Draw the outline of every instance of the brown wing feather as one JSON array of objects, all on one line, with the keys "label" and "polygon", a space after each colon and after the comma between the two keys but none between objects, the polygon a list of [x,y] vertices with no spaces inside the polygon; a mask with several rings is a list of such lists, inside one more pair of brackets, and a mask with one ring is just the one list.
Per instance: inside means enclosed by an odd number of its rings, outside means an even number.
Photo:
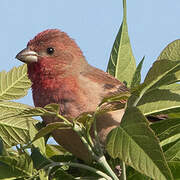
[{"label": "brown wing feather", "polygon": [[101,70],[91,66],[87,70],[81,73],[82,75],[87,77],[92,81],[96,82],[102,86],[104,90],[104,97],[107,96],[109,96],[117,93],[124,92],[129,92],[129,90],[125,85],[125,84],[121,82],[109,74]]}]

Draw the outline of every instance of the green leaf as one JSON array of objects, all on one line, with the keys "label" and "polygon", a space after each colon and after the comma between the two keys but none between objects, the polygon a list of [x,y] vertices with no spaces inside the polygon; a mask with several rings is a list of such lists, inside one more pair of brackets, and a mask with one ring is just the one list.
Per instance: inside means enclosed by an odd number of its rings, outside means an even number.
[{"label": "green leaf", "polygon": [[[33,165],[31,159],[26,155],[24,154],[17,157],[4,156],[0,156],[0,179],[4,176],[3,180],[5,177],[7,178],[11,176],[12,177],[22,177],[31,176],[33,171]],[[6,171],[10,170],[9,171],[9,172]]]},{"label": "green leaf", "polygon": [[180,180],[180,162],[178,161],[179,162],[175,161],[169,161],[168,164],[173,174],[174,180]]},{"label": "green leaf", "polygon": [[174,61],[164,59],[157,61],[156,61],[150,69],[147,74],[143,83],[148,85],[148,88],[154,88],[159,87],[163,85],[167,85],[171,83],[173,83],[179,81],[179,75],[180,65],[180,61]]},{"label": "green leaf", "polygon": [[120,126],[112,130],[109,134],[107,138],[107,146],[106,148],[109,154],[114,158],[118,158],[122,159],[125,163],[129,165],[141,173],[154,179],[163,180],[167,180],[173,179],[162,151],[159,144],[158,140],[151,129],[148,127],[148,122],[141,112],[135,107],[127,108],[124,115]]},{"label": "green leaf", "polygon": [[39,136],[38,140],[34,141],[32,140],[34,140],[36,135],[38,132],[38,131],[34,124],[33,125],[31,122],[29,131],[30,137],[30,141],[31,139],[32,143],[34,146],[35,147],[39,148],[40,152],[44,155],[46,154],[45,145],[45,141],[43,137],[40,138]]},{"label": "green leaf", "polygon": [[58,155],[63,155],[68,152],[62,147],[63,146],[51,144],[47,144],[46,147],[46,153],[47,157],[50,157]]},{"label": "green leaf", "polygon": [[127,173],[126,171],[127,179],[128,180],[152,180],[152,179],[140,173],[132,168],[128,166],[126,169]]},{"label": "green leaf", "polygon": [[179,52],[180,46],[180,39],[179,39],[177,40],[176,40],[172,42],[169,44],[168,44],[167,48],[166,46],[164,50],[163,50],[158,58],[158,60],[165,59],[171,60],[174,61],[180,60],[180,50]]},{"label": "green leaf", "polygon": [[0,138],[0,156],[3,155],[4,149],[4,145],[2,140]]},{"label": "green leaf", "polygon": [[160,140],[161,141],[167,138],[162,134],[170,135],[169,130],[170,130],[180,125],[180,122],[178,118],[176,119],[166,119],[162,121],[160,121],[150,124],[151,129],[154,131],[156,136],[158,136],[158,137]]},{"label": "green leaf", "polygon": [[31,158],[32,158],[34,167],[39,170],[40,169],[51,163],[51,161],[50,160],[46,158],[47,157],[43,155],[40,151],[38,147],[32,149]]},{"label": "green leaf", "polygon": [[54,130],[57,129],[59,129],[64,128],[62,129],[66,128],[69,128],[69,126],[62,122],[56,122],[48,124],[47,123],[46,127],[44,127],[38,131],[34,138],[33,137],[33,141],[35,141],[40,138],[45,136],[46,135],[50,133]]},{"label": "green leaf", "polygon": [[113,46],[112,49],[108,65],[107,72],[121,81],[126,81],[126,82],[128,86],[129,87],[131,83],[133,75],[135,71],[136,67],[135,60],[132,51],[128,34],[128,30],[126,16],[126,0],[123,0],[123,21],[121,25],[120,29],[118,33]]},{"label": "green leaf", "polygon": [[13,168],[12,167],[7,165],[7,164],[0,162],[0,179],[3,180],[1,179],[6,180],[11,180],[21,178],[24,176],[21,171],[18,170]]},{"label": "green leaf", "polygon": [[57,115],[59,112],[59,108],[60,110],[59,104],[52,103],[47,105],[43,108],[49,112],[55,112]]},{"label": "green leaf", "polygon": [[[20,153],[14,147],[11,147],[11,148],[6,148],[4,154],[3,154],[4,156],[13,156],[16,157],[19,156],[19,154],[22,154],[22,153]],[[23,153],[24,154],[24,152]],[[25,150],[24,151],[25,151]]]},{"label": "green leaf", "polygon": [[151,124],[151,127],[156,134],[156,135],[159,139],[161,142],[161,147],[162,145],[164,150],[165,148],[165,153],[164,153],[167,160],[174,160],[179,159],[180,161],[180,119],[167,119],[162,121],[161,121]]},{"label": "green leaf", "polygon": [[27,90],[31,87],[31,83],[27,76],[27,65],[21,65],[23,66],[15,67],[8,72],[3,71],[1,72],[0,73],[0,100],[7,100],[18,99],[26,95],[27,94]]},{"label": "green leaf", "polygon": [[48,116],[57,115],[59,112],[59,105],[57,104],[51,103],[53,104],[50,104],[46,105],[43,109],[42,107],[28,108],[24,109],[24,111],[22,111],[17,115],[21,117],[26,117],[41,116]]},{"label": "green leaf", "polygon": [[0,156],[4,156],[13,155],[17,155],[17,151],[13,150],[15,149],[8,148],[8,149],[4,147],[4,144],[2,140],[0,138]]},{"label": "green leaf", "polygon": [[143,84],[140,85],[137,89],[132,92],[132,96],[129,98],[128,102],[128,106],[136,106],[143,96],[143,95],[149,91],[160,87],[164,85],[168,85],[172,83],[176,82],[180,80],[180,61],[161,60],[155,62],[149,71],[145,79]]},{"label": "green leaf", "polygon": [[164,86],[159,89],[155,89],[144,94],[141,99],[137,105],[137,106],[141,111],[144,115],[156,114],[163,113],[170,113],[180,111],[180,85],[178,84],[171,84],[173,85]]},{"label": "green leaf", "polygon": [[180,162],[180,137],[179,140],[165,151],[165,156],[168,161],[173,160],[177,160],[177,158]]},{"label": "green leaf", "polygon": [[3,141],[5,146],[8,147],[10,147],[19,144],[24,144],[28,143],[30,139],[29,134],[29,125],[32,123],[37,123],[37,121],[36,120],[31,118],[17,117],[17,113],[18,114],[26,109],[31,107],[23,104],[12,102],[5,102],[1,101],[0,104],[0,112],[1,110],[0,119],[0,136]]},{"label": "green leaf", "polygon": [[[76,178],[69,174],[64,170],[61,168],[57,168],[57,170],[51,174],[53,174],[53,176],[52,180],[62,180],[60,179],[64,180],[62,179],[69,180],[75,180]],[[84,178],[83,180],[89,180],[85,178]]]},{"label": "green leaf", "polygon": [[141,79],[141,71],[144,60],[145,57],[143,57],[143,58],[138,65],[135,72],[134,73],[133,78],[131,84],[131,88],[133,88],[140,85]]},{"label": "green leaf", "polygon": [[130,92],[126,91],[128,92],[123,92],[110,96],[104,98],[101,102],[99,106],[103,104],[104,103],[109,102],[107,103],[116,102],[120,102],[122,100],[127,100],[128,98],[129,96],[130,98]]},{"label": "green leaf", "polygon": [[49,180],[48,174],[44,169],[40,169],[39,172],[39,179],[42,180]]},{"label": "green leaf", "polygon": [[180,139],[180,124],[179,126],[171,128],[170,130],[169,128],[169,133],[167,130],[166,134],[162,134],[161,137],[162,139],[163,137],[163,139],[160,144],[162,146],[166,145],[170,143],[172,143]]},{"label": "green leaf", "polygon": [[163,146],[167,144],[172,143],[176,141],[180,138],[180,123],[179,119],[168,119],[154,123],[150,125],[152,129],[156,134],[156,135],[159,139],[161,141],[161,145]]}]

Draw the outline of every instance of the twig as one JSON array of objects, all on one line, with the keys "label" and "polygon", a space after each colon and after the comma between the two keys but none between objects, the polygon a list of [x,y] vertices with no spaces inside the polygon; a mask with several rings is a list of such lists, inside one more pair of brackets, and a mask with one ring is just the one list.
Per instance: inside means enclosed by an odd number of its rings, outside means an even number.
[{"label": "twig", "polygon": [[106,174],[101,171],[98,170],[94,168],[87,165],[77,163],[63,162],[54,162],[44,167],[44,169],[48,169],[51,168],[51,169],[56,166],[62,166],[67,165],[72,167],[76,167],[80,168],[85,169],[92,172],[97,174],[101,176],[102,177],[103,177],[107,180],[112,180],[112,178]]}]

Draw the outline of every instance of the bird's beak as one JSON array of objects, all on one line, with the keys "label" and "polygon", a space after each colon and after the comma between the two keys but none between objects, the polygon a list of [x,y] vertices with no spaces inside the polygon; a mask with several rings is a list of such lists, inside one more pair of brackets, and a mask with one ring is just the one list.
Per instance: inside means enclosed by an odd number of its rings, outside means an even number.
[{"label": "bird's beak", "polygon": [[24,49],[17,54],[16,57],[17,59],[25,63],[30,63],[39,61],[38,60],[38,54],[34,51],[33,51],[28,48],[26,48]]}]

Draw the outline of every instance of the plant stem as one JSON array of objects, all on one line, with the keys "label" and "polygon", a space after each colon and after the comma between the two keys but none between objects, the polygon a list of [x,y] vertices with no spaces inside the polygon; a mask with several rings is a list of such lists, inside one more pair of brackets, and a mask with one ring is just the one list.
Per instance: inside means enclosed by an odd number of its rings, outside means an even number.
[{"label": "plant stem", "polygon": [[124,17],[123,19],[125,22],[127,14],[126,9],[127,9],[126,6],[126,0],[123,0],[123,17]]},{"label": "plant stem", "polygon": [[98,161],[98,162],[107,172],[113,179],[114,180],[119,180],[119,179],[111,168],[107,162],[105,157],[103,156],[101,156]]},{"label": "plant stem", "polygon": [[73,127],[73,124],[67,119],[61,115],[59,114],[56,115],[56,116],[61,119],[68,125],[71,127]]},{"label": "plant stem", "polygon": [[[94,114],[94,132],[95,138],[97,145],[97,150],[92,147],[88,142],[89,140],[85,139],[86,135],[83,130],[83,127],[76,123],[73,124],[67,120],[67,119],[62,116],[58,114],[58,117],[65,121],[68,125],[72,126],[72,129],[77,133],[84,144],[87,148],[88,150],[91,154],[94,160],[96,160],[106,171],[109,175],[109,176],[102,172],[96,169],[89,166],[76,163],[67,163],[65,164],[71,166],[83,168],[96,173],[97,174],[101,175],[101,176],[106,178],[108,180],[112,180],[113,177],[113,180],[119,180],[118,178],[109,165],[106,160],[105,156],[103,155],[103,151],[102,151],[99,139],[96,126],[96,114],[99,109],[99,107],[98,107]],[[54,163],[57,165],[61,165],[59,164],[66,165],[62,163],[61,163]]]},{"label": "plant stem", "polygon": [[49,169],[50,167],[52,168],[56,166],[60,166],[67,165],[72,167],[76,167],[88,170],[101,176],[102,177],[103,177],[107,180],[112,180],[112,178],[101,171],[98,170],[94,168],[87,165],[76,163],[62,162],[54,162],[44,167],[44,169]]},{"label": "plant stem", "polygon": [[90,144],[89,146],[89,144],[85,137],[86,137],[85,134],[82,133],[82,127],[78,126],[80,125],[74,124],[73,130],[77,133],[84,144],[87,148],[90,153],[94,159],[98,159],[98,157],[94,152],[91,146]]},{"label": "plant stem", "polygon": [[120,164],[121,169],[120,180],[126,180],[126,166],[124,162],[122,160]]},{"label": "plant stem", "polygon": [[124,180],[126,180],[126,165],[123,161],[123,176]]}]

